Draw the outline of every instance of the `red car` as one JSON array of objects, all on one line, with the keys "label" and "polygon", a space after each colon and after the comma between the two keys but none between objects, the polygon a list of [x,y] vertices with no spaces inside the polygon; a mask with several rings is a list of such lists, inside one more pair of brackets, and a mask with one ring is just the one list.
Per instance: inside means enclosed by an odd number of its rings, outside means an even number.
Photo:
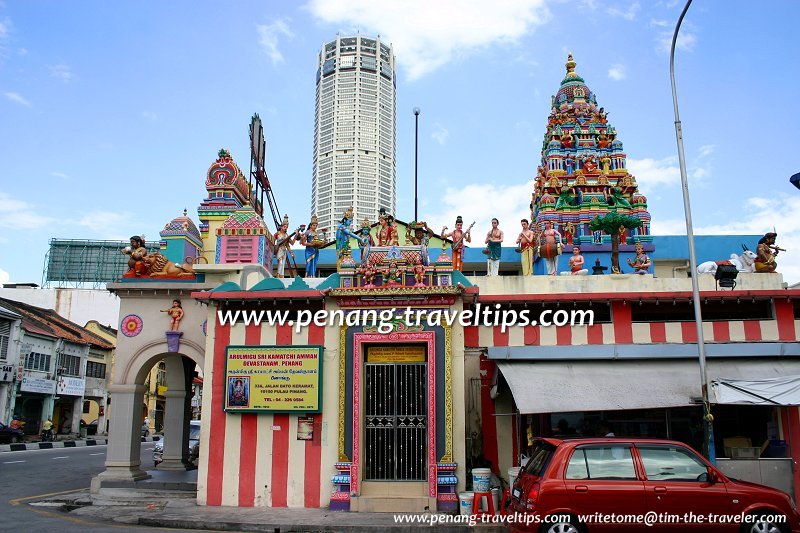
[{"label": "red car", "polygon": [[665,440],[610,438],[563,439],[537,439],[534,444],[534,452],[511,489],[510,514],[507,524],[512,531],[528,531],[552,533],[583,533],[599,531],[680,531],[770,533],[800,532],[800,515],[792,498],[784,492],[764,486],[728,478],[686,444]]}]

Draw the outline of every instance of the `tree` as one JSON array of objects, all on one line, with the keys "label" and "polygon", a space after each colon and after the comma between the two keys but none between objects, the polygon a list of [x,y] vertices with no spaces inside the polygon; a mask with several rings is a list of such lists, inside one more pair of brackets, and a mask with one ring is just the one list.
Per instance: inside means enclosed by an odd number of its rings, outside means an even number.
[{"label": "tree", "polygon": [[642,227],[642,222],[638,218],[620,213],[616,211],[611,211],[602,216],[598,216],[589,222],[589,228],[593,231],[602,231],[611,236],[612,250],[612,273],[620,273],[619,260],[620,228],[630,229]]}]

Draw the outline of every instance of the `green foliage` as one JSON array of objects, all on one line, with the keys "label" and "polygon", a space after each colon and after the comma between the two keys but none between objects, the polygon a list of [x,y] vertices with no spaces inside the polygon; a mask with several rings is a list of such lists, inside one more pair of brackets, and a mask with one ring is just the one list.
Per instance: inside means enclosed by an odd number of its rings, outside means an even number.
[{"label": "green foliage", "polygon": [[602,216],[598,216],[589,222],[589,228],[593,231],[602,231],[609,235],[613,235],[619,232],[619,228],[622,227],[629,229],[637,228],[642,226],[642,221],[635,217],[619,213],[615,211],[611,211]]}]

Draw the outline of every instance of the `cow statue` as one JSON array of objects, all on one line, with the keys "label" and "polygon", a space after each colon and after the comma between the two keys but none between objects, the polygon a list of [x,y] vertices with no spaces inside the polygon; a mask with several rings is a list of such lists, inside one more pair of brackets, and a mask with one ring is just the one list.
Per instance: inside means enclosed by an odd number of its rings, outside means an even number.
[{"label": "cow statue", "polygon": [[719,264],[724,264],[736,266],[738,272],[751,273],[755,272],[755,265],[756,253],[750,250],[744,245],[742,245],[744,251],[741,257],[735,253],[731,254],[730,259],[725,261],[708,261],[700,264],[697,268],[697,273],[702,274],[706,273],[714,275]]}]

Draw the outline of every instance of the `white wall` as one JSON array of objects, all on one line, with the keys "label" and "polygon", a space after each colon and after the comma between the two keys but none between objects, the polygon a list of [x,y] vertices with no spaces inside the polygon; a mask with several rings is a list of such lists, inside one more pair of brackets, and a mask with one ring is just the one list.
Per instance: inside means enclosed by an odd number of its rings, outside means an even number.
[{"label": "white wall", "polygon": [[47,309],[54,309],[58,314],[79,325],[84,326],[89,320],[97,320],[100,324],[118,328],[120,301],[118,297],[104,289],[81,289],[61,288],[51,289],[27,288],[0,288],[0,297]]}]

